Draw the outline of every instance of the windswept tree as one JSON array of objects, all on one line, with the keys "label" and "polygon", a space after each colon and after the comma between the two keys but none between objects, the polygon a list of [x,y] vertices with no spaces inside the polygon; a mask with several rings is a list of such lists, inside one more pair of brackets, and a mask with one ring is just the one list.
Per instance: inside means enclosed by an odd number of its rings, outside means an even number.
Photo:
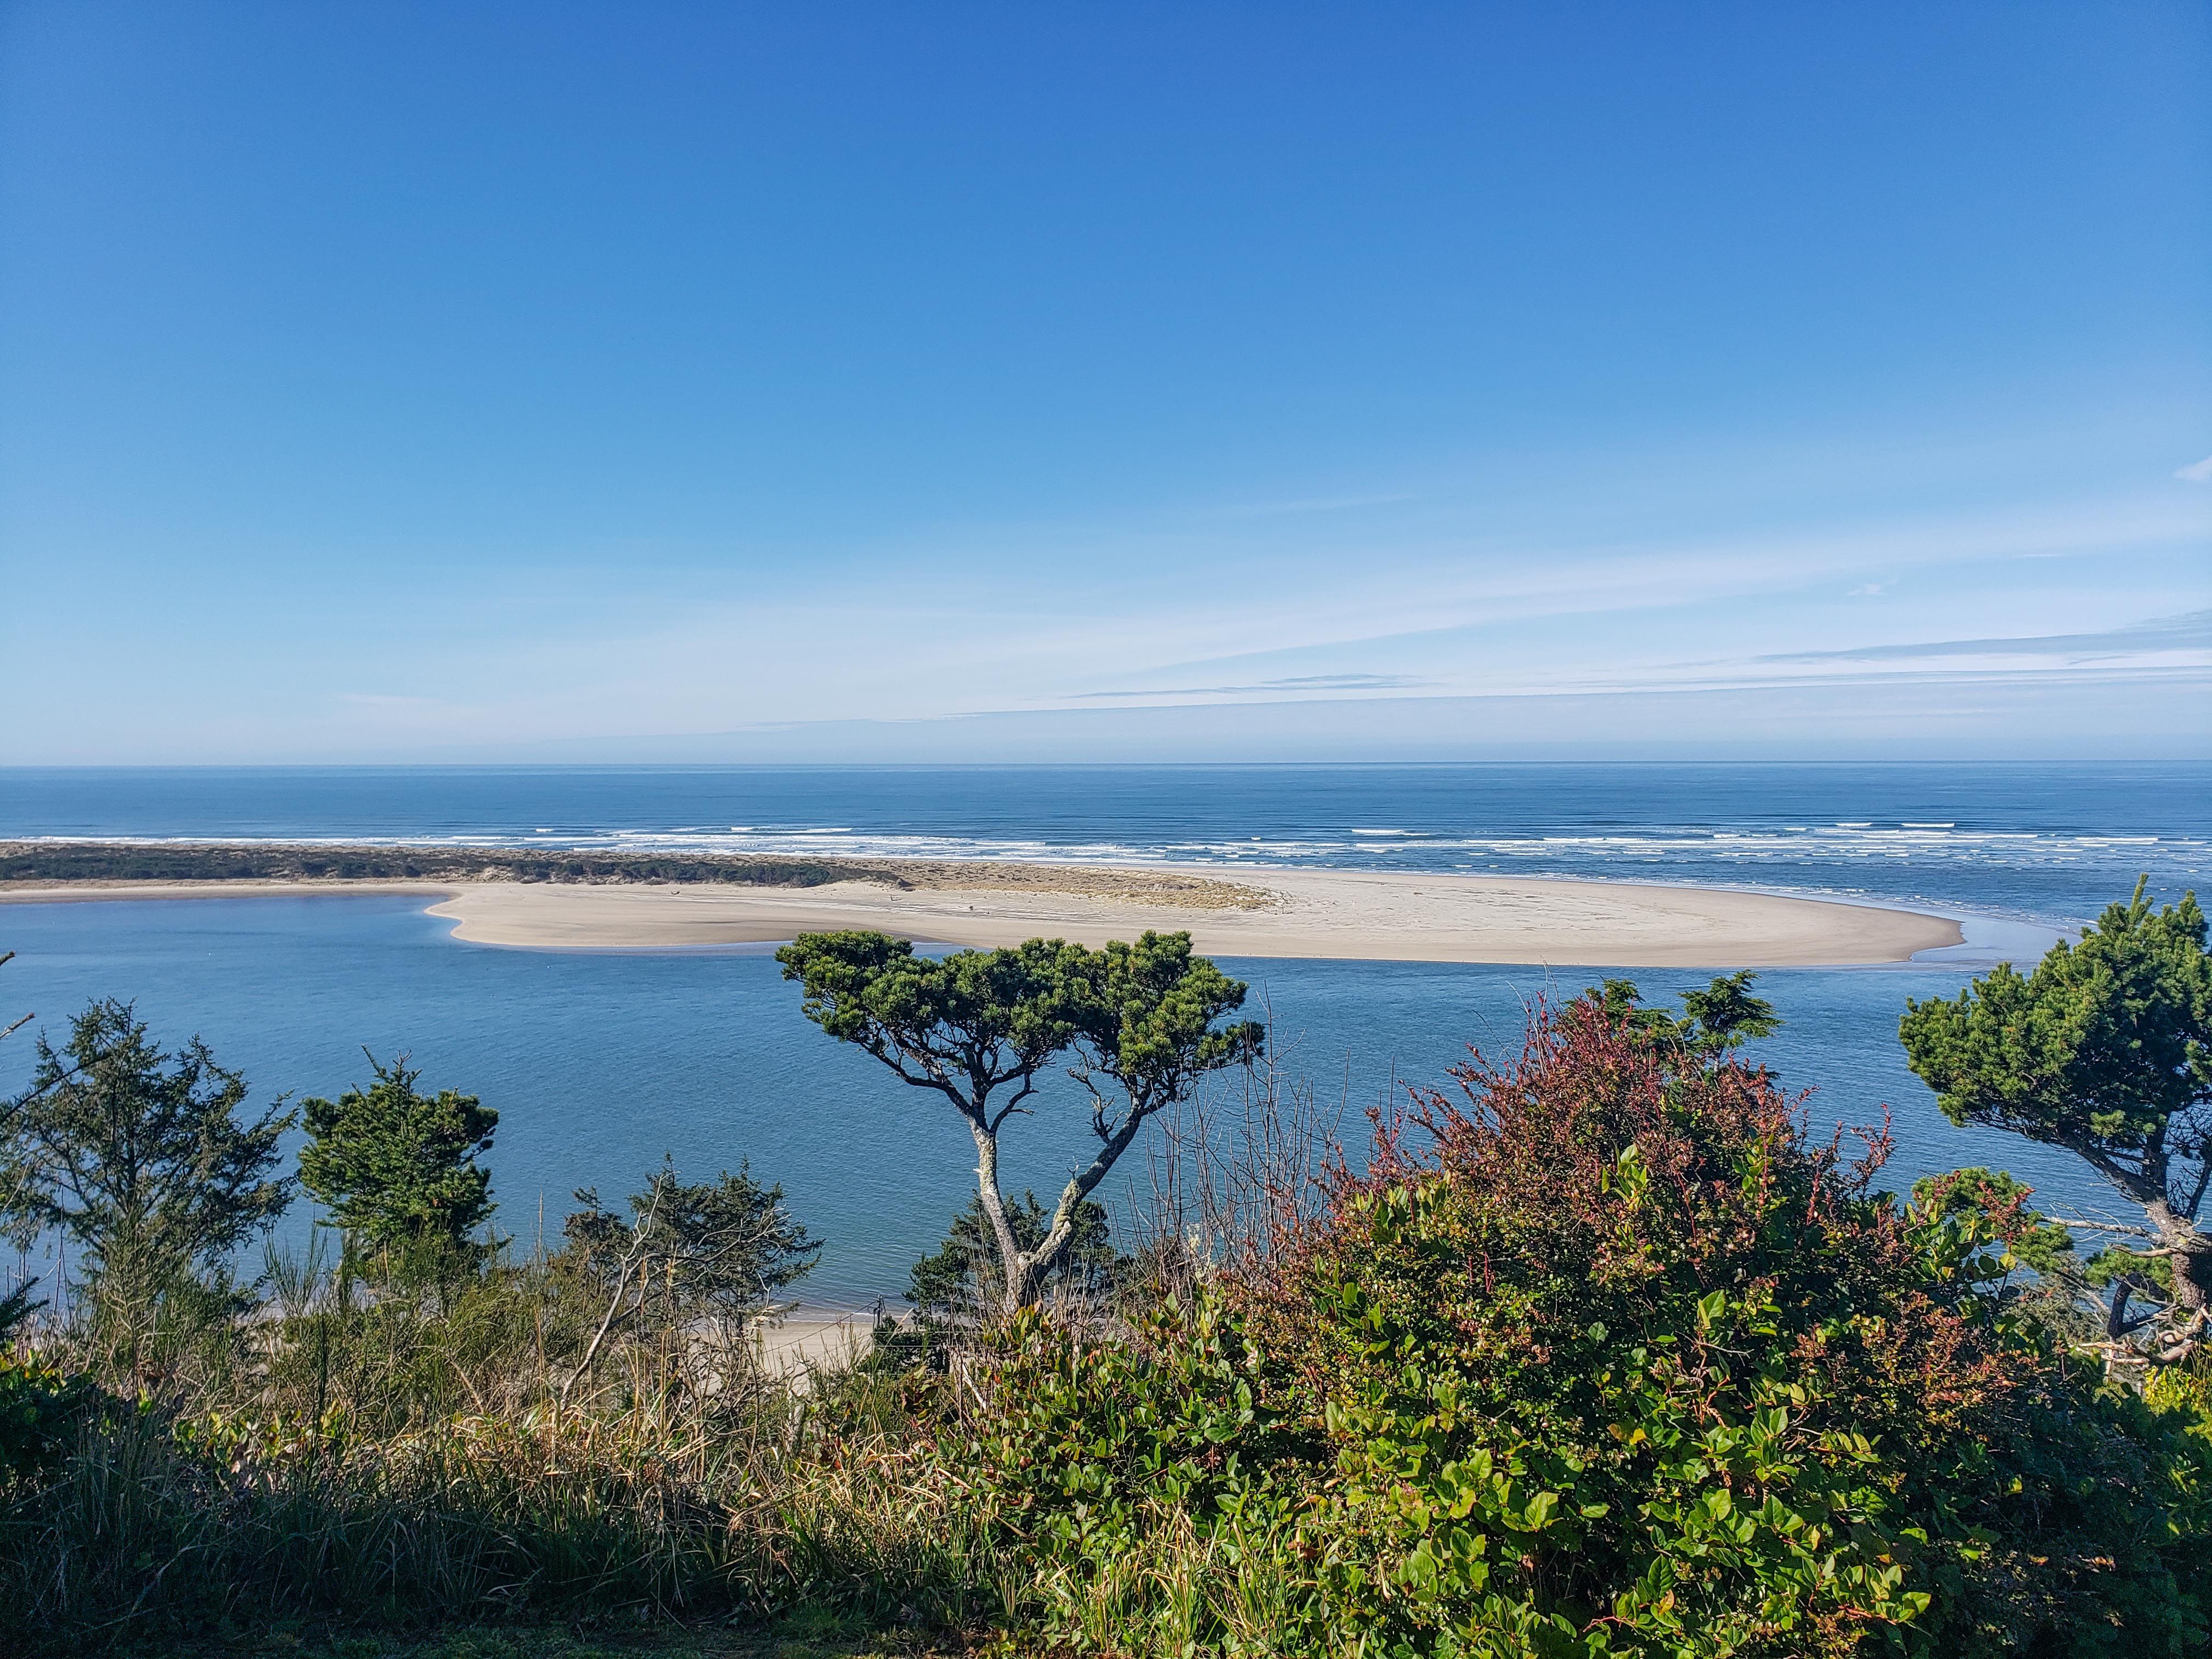
[{"label": "windswept tree", "polygon": [[489,1149],[499,1115],[475,1097],[448,1088],[429,1097],[415,1087],[421,1073],[402,1056],[386,1066],[370,1055],[374,1080],[367,1089],[349,1089],[336,1101],[313,1097],[301,1103],[309,1139],[300,1157],[301,1178],[309,1193],[330,1210],[334,1224],[369,1244],[398,1248],[426,1241],[460,1249],[495,1207],[489,1196],[489,1174],[475,1159]]},{"label": "windswept tree", "polygon": [[2061,940],[2028,976],[2002,964],[1955,998],[1910,1002],[1899,1029],[1911,1066],[1933,1090],[1954,1123],[1992,1126],[2075,1152],[2146,1214],[2153,1269],[2118,1279],[2128,1291],[2170,1287],[2177,1319],[2160,1349],[2168,1355],[2203,1338],[2212,1300],[2212,1237],[2198,1224],[2212,1170],[2212,954],[2207,954],[2207,923],[2192,892],[2178,904],[2154,909],[2143,880],[2127,903],[2110,905],[2077,943]]},{"label": "windswept tree", "polygon": [[111,1364],[128,1373],[140,1370],[155,1330],[218,1311],[229,1302],[228,1258],[271,1226],[292,1199],[292,1180],[275,1175],[280,1137],[295,1121],[281,1100],[246,1122],[236,1115],[250,1092],[244,1077],[219,1065],[197,1036],[173,1055],[158,1048],[130,1004],[96,1000],[73,1020],[68,1043],[58,1051],[41,1036],[33,1083],[0,1138],[0,1190],[10,1195],[6,1223],[21,1243],[56,1231],[78,1245],[77,1279],[89,1299],[95,1333]]},{"label": "windswept tree", "polygon": [[[1255,1056],[1261,1044],[1261,1027],[1250,1021],[1218,1028],[1215,1022],[1242,1006],[1246,988],[1191,951],[1189,934],[1145,933],[1134,945],[1114,943],[1101,951],[1039,939],[1012,949],[958,951],[939,959],[916,955],[910,943],[867,931],[804,934],[777,953],[787,977],[802,983],[805,1014],[832,1036],[862,1047],[906,1083],[944,1095],[968,1125],[978,1152],[978,1196],[998,1251],[1005,1309],[1027,1305],[1074,1236],[1083,1205],[1152,1115],[1185,1096],[1204,1073]],[[1041,1242],[1025,1249],[1000,1188],[999,1134],[1035,1092],[1042,1069],[1073,1049],[1077,1075],[1091,1095],[1095,1156],[1066,1182]]]}]

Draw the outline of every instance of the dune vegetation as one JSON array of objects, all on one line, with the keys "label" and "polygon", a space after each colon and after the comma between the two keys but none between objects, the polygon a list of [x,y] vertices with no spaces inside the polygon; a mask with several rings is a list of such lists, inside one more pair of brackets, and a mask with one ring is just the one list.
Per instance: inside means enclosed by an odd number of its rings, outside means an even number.
[{"label": "dune vegetation", "polygon": [[[809,1017],[965,1122],[979,1148],[980,1187],[871,1345],[832,1364],[778,1362],[759,1337],[798,1292],[819,1246],[764,1172],[659,1168],[618,1201],[585,1191],[556,1236],[526,1248],[501,1233],[485,1165],[497,1111],[392,1061],[338,1098],[265,1108],[197,1041],[167,1050],[137,1009],[103,1001],[38,1052],[0,1143],[0,1201],[19,1240],[66,1243],[66,1263],[0,1304],[0,1645],[13,1652],[283,1650],[368,1656],[616,1652],[1476,1656],[2197,1655],[2212,1634],[2212,1388],[2198,1231],[2212,1082],[2212,963],[2194,901],[2157,911],[2140,895],[2042,965],[1905,1013],[1906,1052],[1952,1113],[2075,1148],[2144,1208],[2144,1225],[2101,1245],[2000,1172],[1971,1169],[1891,1191],[1885,1130],[1826,1137],[1748,1046],[1780,1018],[1739,974],[1661,1008],[1618,980],[1533,1013],[1519,1052],[1482,1054],[1376,1115],[1366,1145],[1345,1148],[1241,1010],[1243,990],[1172,934],[1097,951],[1054,943],[929,958],[875,935],[813,935],[782,953]],[[999,1189],[994,1149],[1045,1066],[1073,1066],[1091,1086],[1098,1158],[1046,1200]],[[303,1252],[263,1243],[302,1191],[326,1218]],[[1109,1226],[1101,1183],[1146,1159],[1148,1197]]]}]

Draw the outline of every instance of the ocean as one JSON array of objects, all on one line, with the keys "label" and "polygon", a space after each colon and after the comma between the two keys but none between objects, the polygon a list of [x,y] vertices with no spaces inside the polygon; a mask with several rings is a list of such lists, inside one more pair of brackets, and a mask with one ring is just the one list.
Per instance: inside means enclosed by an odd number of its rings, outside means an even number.
[{"label": "ocean", "polygon": [[[1789,1024],[1755,1051],[1809,1098],[1814,1123],[1891,1122],[1899,1145],[1890,1184],[1967,1163],[2008,1166],[2061,1206],[2118,1207],[2074,1161],[2010,1137],[1952,1127],[1903,1063],[1895,1024],[1907,998],[1956,994],[1976,963],[2087,920],[2147,873],[2161,898],[2212,884],[2212,765],[2160,766],[1555,766],[1047,768],[643,768],[19,769],[0,771],[0,836],[419,842],[1427,869],[1727,885],[1893,904],[1967,917],[1980,951],[1881,969],[1770,970],[1759,985]],[[501,1227],[523,1240],[555,1233],[578,1187],[612,1200],[671,1154],[687,1177],[748,1162],[827,1244],[806,1299],[854,1308],[896,1294],[972,1188],[972,1146],[950,1111],[810,1026],[766,949],[562,954],[461,944],[411,897],[321,896],[0,907],[0,1025],[30,1009],[52,1036],[92,996],[131,999],[165,1042],[198,1033],[265,1098],[333,1093],[368,1075],[365,1054],[410,1054],[429,1085],[475,1091],[502,1115],[490,1162]],[[1272,1021],[1279,1052],[1342,1119],[1356,1155],[1366,1111],[1407,1082],[1443,1084],[1469,1044],[1511,1052],[1531,998],[1569,994],[1607,972],[1605,963],[1510,967],[1224,960]],[[1088,1138],[1066,1085],[1008,1133],[1010,1178],[1048,1195]],[[19,1089],[32,1064],[27,1032],[0,1046],[0,1094]],[[1698,982],[1699,973],[1633,973],[1655,998]],[[293,1240],[313,1221],[303,1203],[285,1224]]]}]

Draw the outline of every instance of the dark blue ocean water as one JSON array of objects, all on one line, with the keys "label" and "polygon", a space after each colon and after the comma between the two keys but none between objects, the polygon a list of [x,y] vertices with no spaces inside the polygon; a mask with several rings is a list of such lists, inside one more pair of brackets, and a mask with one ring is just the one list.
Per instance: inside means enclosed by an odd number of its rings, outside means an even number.
[{"label": "dark blue ocean water", "polygon": [[[2088,916],[2146,870],[2162,893],[2206,882],[2212,767],[2188,768],[1374,768],[0,772],[0,835],[508,841],[1456,868],[1732,884],[1850,896],[2053,924]],[[502,1225],[524,1237],[557,1223],[575,1186],[625,1192],[667,1151],[689,1174],[738,1163],[785,1185],[800,1217],[830,1242],[809,1299],[858,1305],[897,1289],[971,1184],[973,1151],[958,1121],[811,1027],[763,951],[562,954],[461,945],[406,897],[322,896],[0,906],[0,1013],[35,1009],[51,1032],[93,995],[129,997],[166,1039],[198,1032],[263,1095],[331,1093],[367,1075],[361,1049],[411,1053],[429,1084],[474,1091],[503,1114],[492,1162]],[[1510,1051],[1529,996],[1577,988],[1604,969],[1227,962],[1266,1001],[1291,1063],[1360,1130],[1360,1113],[1399,1079],[1437,1080],[1471,1042]],[[1817,1088],[1815,1121],[1874,1121],[1889,1107],[1899,1144],[1893,1182],[1967,1162],[2006,1164],[2057,1201],[2110,1208],[2102,1190],[2069,1161],[2008,1137],[1953,1129],[1905,1066],[1893,1034],[1905,998],[1955,992],[1966,976],[1954,965],[1769,972],[1761,985],[1790,1024],[1760,1050],[1793,1086]],[[1054,1189],[1086,1137],[1065,1090],[1009,1137],[1013,1179]],[[19,1087],[32,1057],[25,1033],[0,1047],[0,1092]],[[1702,975],[1644,970],[1647,991],[1671,994]]]}]

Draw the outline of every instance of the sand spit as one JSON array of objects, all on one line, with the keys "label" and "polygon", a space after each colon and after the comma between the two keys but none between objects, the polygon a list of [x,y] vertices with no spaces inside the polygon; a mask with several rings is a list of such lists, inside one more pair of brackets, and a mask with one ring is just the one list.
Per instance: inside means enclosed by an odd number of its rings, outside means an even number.
[{"label": "sand spit", "polygon": [[1717,890],[1340,871],[1245,872],[1268,902],[1226,907],[1033,887],[945,888],[904,891],[851,883],[797,890],[485,886],[459,892],[431,912],[454,920],[456,938],[489,944],[576,948],[769,942],[814,929],[865,928],[956,945],[1000,946],[1042,934],[1097,945],[1140,927],[1190,930],[1200,951],[1233,957],[1646,966],[1796,966],[1894,962],[1963,939],[1954,921],[1902,912]]},{"label": "sand spit", "polygon": [[386,891],[436,895],[430,914],[453,920],[454,938],[485,945],[563,949],[697,947],[781,941],[801,931],[865,927],[951,945],[995,946],[1043,934],[1096,945],[1149,927],[1190,930],[1200,951],[1224,957],[1650,967],[1788,967],[1894,963],[1963,939],[1954,921],[1892,909],[1723,890],[1616,883],[1334,870],[1206,869],[997,862],[851,860],[797,885],[768,885],[755,880],[260,880],[20,883],[0,888],[0,902]]}]

